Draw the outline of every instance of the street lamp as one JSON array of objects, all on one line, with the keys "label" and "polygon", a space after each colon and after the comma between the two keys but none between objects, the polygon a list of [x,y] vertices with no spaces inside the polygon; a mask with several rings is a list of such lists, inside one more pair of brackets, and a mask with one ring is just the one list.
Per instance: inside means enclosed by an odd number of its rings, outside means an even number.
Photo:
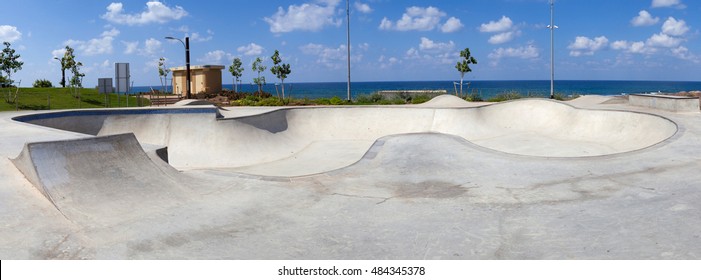
[{"label": "street lamp", "polygon": [[348,73],[347,94],[347,101],[351,102],[351,55],[350,34],[350,9],[349,0],[347,0],[347,5],[346,9],[347,15],[347,69]]},{"label": "street lamp", "polygon": [[554,99],[554,30],[558,28],[558,26],[554,25],[554,0],[550,0],[551,12],[551,23],[547,27],[551,32],[551,73],[550,94],[550,99]]},{"label": "street lamp", "polygon": [[53,58],[59,61],[61,65],[62,75],[62,79],[60,83],[64,89],[65,87],[65,70],[63,60],[58,58],[59,57],[55,57]]},{"label": "street lamp", "polygon": [[186,97],[187,99],[191,99],[191,82],[190,61],[190,56],[189,41],[189,37],[185,37],[185,42],[184,42],[180,39],[168,36],[169,37],[165,37],[165,39],[172,40],[177,40],[181,42],[185,48],[186,56]]}]

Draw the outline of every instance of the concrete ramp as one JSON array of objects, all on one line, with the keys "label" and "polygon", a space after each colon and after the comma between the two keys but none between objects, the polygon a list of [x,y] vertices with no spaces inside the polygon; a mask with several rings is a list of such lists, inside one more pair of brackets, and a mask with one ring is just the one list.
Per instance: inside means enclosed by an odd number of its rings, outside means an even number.
[{"label": "concrete ramp", "polygon": [[135,218],[143,217],[146,213],[153,213],[176,205],[184,199],[185,190],[175,180],[175,172],[171,173],[154,163],[144,151],[132,133],[73,140],[27,143],[18,157],[12,160],[15,165],[26,177],[65,217],[74,222],[79,223],[108,225]]},{"label": "concrete ramp", "polygon": [[167,159],[170,165],[180,170],[205,169],[232,169],[240,172],[270,176],[300,176],[331,171],[357,162],[377,139],[391,135],[417,133],[438,133],[457,136],[482,147],[506,153],[528,156],[574,158],[618,154],[644,149],[664,141],[678,133],[675,122],[655,115],[620,111],[581,109],[565,103],[542,99],[526,99],[476,107],[454,96],[439,96],[427,106],[383,106],[282,108],[257,114],[223,119],[214,107],[165,110],[152,110],[106,111],[107,116],[95,118],[102,111],[78,112],[63,112],[59,116],[37,115],[26,117],[32,122],[59,123],[52,118],[81,117],[69,120],[79,128],[81,123],[99,119],[98,124],[90,125],[92,134],[105,135],[133,133],[139,142],[168,147]]}]

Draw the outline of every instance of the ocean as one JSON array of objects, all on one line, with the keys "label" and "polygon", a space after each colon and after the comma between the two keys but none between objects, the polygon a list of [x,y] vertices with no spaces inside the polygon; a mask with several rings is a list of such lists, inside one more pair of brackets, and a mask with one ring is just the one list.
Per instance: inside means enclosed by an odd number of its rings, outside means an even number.
[{"label": "ocean", "polygon": [[[701,90],[701,82],[649,81],[592,81],[570,80],[560,80],[555,82],[555,92],[567,95],[621,95],[643,93],[674,93],[685,91]],[[476,92],[486,99],[502,93],[517,92],[523,95],[540,96],[547,97],[550,93],[550,81],[546,80],[536,81],[471,81],[468,88],[466,84],[462,92],[469,93]],[[366,95],[385,90],[445,90],[450,94],[454,94],[454,83],[450,81],[390,81],[386,82],[351,82],[351,92],[353,98],[360,95]],[[285,83],[286,95],[298,98],[330,98],[336,96],[346,99],[347,93],[347,84],[343,82],[326,82],[322,83]],[[239,91],[252,92],[257,91],[257,86],[250,84],[239,85]],[[149,92],[151,87],[145,86],[134,87],[130,92]],[[264,91],[276,94],[275,84],[264,85]],[[224,89],[232,89],[232,84],[224,84]],[[151,86],[155,89],[161,89],[161,86]]]}]

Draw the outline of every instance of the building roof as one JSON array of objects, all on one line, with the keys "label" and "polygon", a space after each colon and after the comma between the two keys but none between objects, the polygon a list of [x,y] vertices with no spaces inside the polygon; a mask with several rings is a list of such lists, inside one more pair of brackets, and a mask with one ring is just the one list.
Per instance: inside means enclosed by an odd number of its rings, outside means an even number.
[{"label": "building roof", "polygon": [[[190,67],[191,70],[213,69],[218,70],[216,69],[220,70],[225,68],[225,66],[221,65],[195,65]],[[187,67],[183,66],[178,66],[180,67],[175,67],[169,69],[172,71],[185,71]]]}]

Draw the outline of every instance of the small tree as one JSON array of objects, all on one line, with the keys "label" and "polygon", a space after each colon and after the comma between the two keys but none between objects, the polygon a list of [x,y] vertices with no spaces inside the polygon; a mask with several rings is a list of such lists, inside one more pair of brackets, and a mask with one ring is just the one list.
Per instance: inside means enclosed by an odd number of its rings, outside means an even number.
[{"label": "small tree", "polygon": [[291,72],[290,65],[288,64],[281,64],[282,60],[279,55],[279,51],[275,50],[274,54],[271,58],[273,62],[274,66],[272,68],[271,66],[271,71],[277,78],[281,80],[282,90],[282,98],[285,99],[285,92],[284,81]]},{"label": "small tree", "polygon": [[471,72],[472,70],[469,65],[472,64],[476,64],[478,63],[476,59],[475,58],[471,56],[470,50],[471,49],[467,48],[463,50],[462,50],[460,54],[462,61],[459,61],[455,67],[461,73],[460,88],[460,94],[462,97],[463,93],[463,82],[465,73]]},{"label": "small tree", "polygon": [[62,59],[61,58],[62,65],[65,69],[69,69],[73,75],[69,81],[69,85],[80,88],[82,85],[82,78],[86,75],[80,72],[80,67],[84,66],[82,63],[75,60],[74,49],[69,46],[66,46],[66,50]]},{"label": "small tree", "polygon": [[69,85],[71,86],[71,94],[76,98],[80,99],[80,94],[78,89],[82,87],[82,78],[86,75],[80,72],[80,67],[84,66],[82,63],[75,60],[74,49],[69,46],[66,46],[66,50],[62,59],[61,58],[62,65],[71,71],[72,75],[69,81]]},{"label": "small tree", "polygon": [[38,79],[33,83],[33,87],[38,88],[49,88],[53,87],[51,81],[43,79]]},{"label": "small tree", "polygon": [[2,87],[11,86],[15,82],[11,79],[12,74],[22,69],[23,62],[19,60],[21,56],[19,54],[15,54],[15,50],[11,48],[11,44],[8,42],[4,42],[5,47],[0,54],[0,71],[3,71]]},{"label": "small tree", "polygon": [[229,66],[229,71],[232,75],[234,79],[234,92],[237,92],[237,87],[239,80],[241,77],[243,73],[244,69],[242,66],[242,62],[240,58],[237,57],[233,59],[232,65]]},{"label": "small tree", "polygon": [[258,87],[258,90],[259,94],[262,94],[262,86],[266,84],[265,76],[261,76],[261,73],[265,71],[268,68],[262,64],[263,62],[262,58],[258,57],[253,63],[252,68],[253,71],[257,72],[257,78],[254,78],[253,81]]},{"label": "small tree", "polygon": [[167,92],[167,87],[166,89],[167,83],[167,77],[171,70],[166,67],[165,64],[166,59],[162,56],[159,60],[158,66],[159,78],[161,82],[163,89],[164,92]]}]

